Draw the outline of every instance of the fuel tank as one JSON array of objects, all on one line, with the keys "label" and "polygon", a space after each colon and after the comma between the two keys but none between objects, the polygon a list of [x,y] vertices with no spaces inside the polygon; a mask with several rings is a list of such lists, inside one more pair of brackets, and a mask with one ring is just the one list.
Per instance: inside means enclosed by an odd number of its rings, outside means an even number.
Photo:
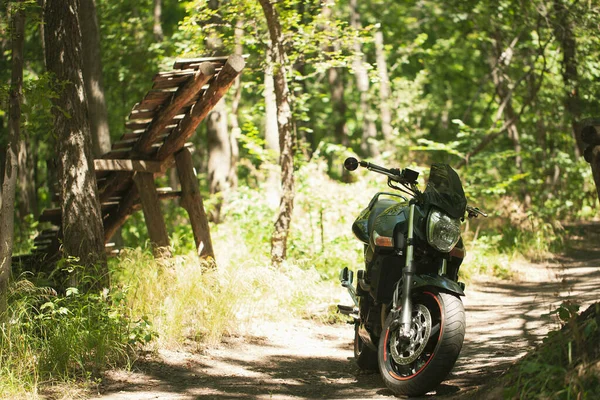
[{"label": "fuel tank", "polygon": [[[369,206],[363,210],[353,224],[352,229],[356,237],[365,244],[374,247],[371,239],[374,229],[380,236],[393,237],[397,225],[402,233],[406,234],[408,229],[409,205],[409,201],[405,198],[396,194],[379,192],[375,195],[369,204]],[[415,230],[414,234],[417,239],[425,239],[424,234],[424,225],[427,212],[419,207],[415,207]],[[390,197],[380,198],[382,195]]]}]

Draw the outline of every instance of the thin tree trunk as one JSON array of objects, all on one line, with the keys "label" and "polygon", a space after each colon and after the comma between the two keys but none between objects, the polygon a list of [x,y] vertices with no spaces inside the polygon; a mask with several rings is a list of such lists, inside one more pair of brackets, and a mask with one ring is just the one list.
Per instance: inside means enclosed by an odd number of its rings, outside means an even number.
[{"label": "thin tree trunk", "polygon": [[79,258],[77,264],[84,267],[83,273],[96,276],[96,287],[108,286],[102,219],[97,193],[97,185],[94,170],[91,139],[82,69],[81,33],[78,16],[79,0],[47,0],[44,12],[46,50],[46,64],[49,71],[53,73],[59,82],[68,82],[53,101],[54,127],[57,138],[58,168],[62,217],[63,250],[66,255]]},{"label": "thin tree trunk", "polygon": [[[45,38],[45,31],[43,19],[42,18],[39,22],[39,29],[42,52],[44,65],[45,65],[46,55],[46,46],[44,38]],[[40,10],[44,10],[46,0],[37,0],[38,8],[39,6]]]},{"label": "thin tree trunk", "polygon": [[[515,153],[515,165],[519,173],[523,175],[522,148],[520,141],[520,136],[517,124],[519,117],[515,111],[512,104],[512,93],[509,88],[511,84],[509,75],[505,74],[502,65],[497,65],[497,60],[502,59],[502,63],[507,66],[511,63],[512,54],[502,57],[502,54],[507,54],[503,48],[500,33],[496,32],[493,39],[495,46],[495,55],[488,58],[488,62],[492,71],[491,74],[500,103],[496,118],[497,120],[503,116],[506,123],[508,123],[507,128],[508,137],[511,139]],[[525,205],[529,206],[531,202],[531,198],[524,185],[521,190]]]},{"label": "thin tree trunk", "polygon": [[[234,93],[231,105],[230,121],[231,127],[230,131],[231,157],[231,164],[229,180],[232,189],[237,188],[238,183],[237,168],[237,164],[239,160],[239,148],[238,139],[241,134],[241,130],[239,122],[238,112],[242,94],[241,76],[238,76],[235,81],[234,86]],[[242,42],[244,33],[243,26],[244,22],[242,19],[238,19],[234,30],[235,40],[235,54],[242,56],[243,52]]]},{"label": "thin tree trunk", "polygon": [[266,54],[266,60],[264,76],[264,91],[263,93],[265,101],[265,148],[272,151],[278,158],[280,153],[279,142],[279,134],[277,118],[277,105],[275,93],[273,71],[273,66],[272,43],[269,41]]},{"label": "thin tree trunk", "polygon": [[208,168],[208,177],[210,194],[214,196],[218,196],[214,211],[211,216],[212,221],[216,223],[220,223],[220,214],[223,201],[222,195],[230,188],[229,180],[231,169],[231,146],[227,120],[227,111],[224,99],[221,99],[208,115],[207,128]]},{"label": "thin tree trunk", "polygon": [[[228,127],[228,111],[224,99],[221,99],[208,115],[207,122],[208,173],[208,177],[210,194],[217,197],[215,207],[210,217],[213,222],[218,223],[221,221],[221,209],[224,201],[223,196],[231,186],[230,182],[232,165],[231,139]],[[207,48],[211,49],[213,55],[219,55],[223,53],[223,41],[215,32],[206,39]],[[218,12],[220,0],[209,0],[209,9]],[[218,13],[211,17],[211,24],[220,24],[223,22]]]},{"label": "thin tree trunk", "polygon": [[154,17],[153,30],[156,42],[162,42],[164,38],[164,35],[162,27],[162,0],[154,0],[153,19]]},{"label": "thin tree trunk", "polygon": [[[353,45],[354,54],[352,66],[356,79],[357,88],[360,94],[360,107],[362,119],[362,137],[361,150],[365,156],[377,156],[379,151],[375,142],[377,132],[375,123],[370,112],[369,99],[369,91],[370,83],[367,69],[365,66],[365,62],[360,41],[356,39]],[[362,30],[362,25],[360,21],[360,15],[358,9],[358,0],[350,0],[350,11],[351,27],[357,31]]]},{"label": "thin tree trunk", "polygon": [[20,219],[22,219],[29,214],[37,215],[37,201],[36,180],[34,175],[35,169],[35,165],[34,154],[32,153],[30,143],[28,139],[24,137],[19,143],[18,162],[18,185],[20,193],[18,201],[18,215]]},{"label": "thin tree trunk", "polygon": [[565,91],[564,104],[571,122],[571,131],[576,145],[575,150],[576,157],[580,157],[583,153],[585,146],[578,132],[578,122],[581,116],[581,103],[578,91],[579,80],[578,67],[576,57],[577,42],[574,32],[574,24],[568,9],[562,0],[553,0],[553,8],[555,13],[555,17],[553,21],[553,29],[563,54],[562,65],[562,74]]},{"label": "thin tree trunk", "polygon": [[277,11],[269,0],[259,0],[264,12],[269,30],[270,38],[273,45],[274,77],[274,84],[277,106],[277,118],[279,135],[282,194],[279,211],[271,241],[271,258],[274,265],[280,265],[287,255],[287,241],[292,218],[294,195],[294,134],[292,118],[290,95],[286,78],[290,75],[290,67],[283,44],[283,35]]},{"label": "thin tree trunk", "polygon": [[[347,117],[346,115],[347,107],[344,96],[345,88],[343,69],[339,68],[331,67],[327,70],[327,76],[331,99],[331,105],[333,113],[330,121],[334,126],[334,132],[337,143],[347,147],[351,146],[350,145],[348,134]],[[330,4],[324,3],[321,13],[324,20],[329,21],[332,19],[332,9]],[[338,44],[328,44],[322,47],[325,52],[333,52],[340,49]],[[322,29],[327,33],[332,35],[329,28],[327,24]]]},{"label": "thin tree trunk", "polygon": [[342,70],[338,68],[329,68],[327,72],[327,76],[330,88],[331,99],[333,115],[332,118],[334,121],[334,129],[336,142],[344,146],[349,147],[348,127],[346,121],[346,112],[347,108],[344,96],[344,90],[345,88]]},{"label": "thin tree trunk", "polygon": [[23,76],[23,48],[25,28],[25,14],[21,6],[22,0],[18,0],[9,3],[12,45],[12,61],[11,84],[9,95],[9,131],[4,178],[2,185],[2,204],[0,211],[0,313],[5,310],[6,291],[8,282],[11,271],[14,234],[14,209],[17,178],[17,158],[20,129]]},{"label": "thin tree trunk", "polygon": [[83,75],[88,106],[88,112],[92,138],[93,152],[94,158],[99,158],[110,151],[111,147],[107,108],[105,98],[102,75],[102,66],[100,50],[100,33],[98,24],[95,0],[80,0],[80,5],[79,16],[81,23],[83,66]]},{"label": "thin tree trunk", "polygon": [[382,30],[377,30],[375,33],[376,60],[379,79],[379,106],[381,121],[381,128],[383,136],[387,146],[391,145],[390,141],[392,137],[393,128],[391,123],[392,119],[391,112],[389,105],[390,89],[390,85],[387,64],[387,60],[384,47],[384,40]]}]

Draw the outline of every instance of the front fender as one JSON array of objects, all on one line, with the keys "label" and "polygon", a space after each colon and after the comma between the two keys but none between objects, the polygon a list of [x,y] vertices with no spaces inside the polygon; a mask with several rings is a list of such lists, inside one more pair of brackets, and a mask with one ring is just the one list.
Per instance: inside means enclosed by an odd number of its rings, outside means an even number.
[{"label": "front fender", "polygon": [[437,275],[414,275],[413,279],[413,283],[412,290],[423,287],[435,287],[443,291],[460,296],[465,296],[464,292],[460,285],[456,282],[449,279],[445,277]]}]

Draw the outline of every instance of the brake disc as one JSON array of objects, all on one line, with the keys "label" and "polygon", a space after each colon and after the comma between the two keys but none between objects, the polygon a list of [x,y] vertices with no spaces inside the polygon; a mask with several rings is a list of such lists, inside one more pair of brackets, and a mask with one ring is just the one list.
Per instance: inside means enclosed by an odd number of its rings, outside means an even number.
[{"label": "brake disc", "polygon": [[432,323],[430,311],[423,304],[418,304],[414,307],[410,333],[410,339],[402,338],[399,334],[400,330],[395,330],[392,334],[390,340],[390,347],[392,359],[399,365],[407,365],[412,363],[422,354],[431,333]]}]

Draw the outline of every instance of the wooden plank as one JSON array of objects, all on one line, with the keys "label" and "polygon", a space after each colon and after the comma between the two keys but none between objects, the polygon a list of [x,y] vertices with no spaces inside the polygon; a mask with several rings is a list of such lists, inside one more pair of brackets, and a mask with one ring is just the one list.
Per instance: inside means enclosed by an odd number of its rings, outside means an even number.
[{"label": "wooden plank", "polygon": [[153,111],[157,109],[164,103],[166,99],[145,99],[140,103],[138,103],[135,107],[134,105],[134,110],[142,110]]},{"label": "wooden plank", "polygon": [[134,181],[139,193],[148,233],[153,249],[156,258],[161,258],[170,257],[171,255],[169,248],[169,240],[164,219],[160,207],[159,199],[157,193],[153,175],[152,173],[136,173],[134,177]]},{"label": "wooden plank", "polygon": [[162,79],[166,79],[176,77],[186,76],[188,77],[192,76],[196,74],[196,70],[194,69],[182,69],[178,70],[175,70],[156,73],[152,80],[155,82],[159,81]]},{"label": "wooden plank", "polygon": [[146,119],[150,119],[150,120],[154,117],[155,111],[135,110],[134,108],[128,117],[129,120]]},{"label": "wooden plank", "polygon": [[155,100],[166,99],[170,97],[174,94],[175,94],[176,90],[156,90],[150,89],[146,94],[144,98],[144,100]]},{"label": "wooden plank", "polygon": [[156,80],[155,81],[152,87],[154,89],[163,89],[168,88],[179,87],[190,79],[192,75],[185,75],[181,76],[162,77]]},{"label": "wooden plank", "polygon": [[137,140],[138,139],[131,139],[127,140],[120,140],[112,144],[112,150],[125,149],[130,149]]},{"label": "wooden plank", "polygon": [[125,123],[125,125],[126,129],[135,130],[146,130],[150,122],[141,122],[137,120],[132,120],[134,121],[129,121]]},{"label": "wooden plank", "polygon": [[227,56],[218,56],[214,57],[209,57],[187,58],[177,59],[172,67],[175,69],[183,69],[183,70],[187,69],[189,65],[194,64],[200,64],[204,62],[210,62],[219,65],[225,64],[228,58]]},{"label": "wooden plank", "polygon": [[[127,140],[134,139],[138,139],[140,135],[140,133],[136,131],[133,131],[135,132],[126,133],[121,136],[121,140]],[[142,130],[141,132],[143,132]]]},{"label": "wooden plank", "polygon": [[170,103],[160,110],[153,120],[146,132],[139,140],[134,147],[135,153],[143,155],[149,151],[153,143],[155,143],[159,134],[171,123],[175,116],[179,114],[182,107],[197,95],[198,91],[211,79],[214,74],[214,69],[210,63],[204,63],[198,70],[191,80],[178,90],[172,99]]},{"label": "wooden plank", "polygon": [[193,108],[190,114],[184,118],[178,126],[165,141],[163,145],[159,150],[156,156],[157,160],[163,160],[170,156],[182,148],[187,140],[194,132],[198,125],[223,96],[231,86],[246,64],[244,60],[240,55],[232,55],[228,59],[222,70],[200,99]]},{"label": "wooden plank", "polygon": [[100,202],[107,201],[107,199],[116,195],[123,192],[127,193],[132,185],[132,179],[133,173],[129,171],[114,171],[106,181],[101,185],[99,185],[98,190]]},{"label": "wooden plank", "polygon": [[135,171],[142,172],[163,173],[162,163],[153,161],[122,159],[98,159],[93,161],[96,171]]},{"label": "wooden plank", "polygon": [[124,195],[117,209],[109,213],[104,221],[104,236],[105,242],[108,242],[117,231],[125,222],[134,211],[140,207],[137,205],[138,195],[137,187],[133,184],[128,192]]},{"label": "wooden plank", "polygon": [[129,148],[114,149],[107,153],[103,156],[103,159],[122,159],[127,158],[132,148],[133,147],[127,147]]},{"label": "wooden plank", "polygon": [[175,156],[178,174],[182,189],[182,196],[181,205],[188,212],[198,254],[201,257],[214,259],[214,254],[208,221],[203,204],[202,196],[199,190],[198,183],[192,161],[192,157],[190,152],[186,147],[178,152]]}]

